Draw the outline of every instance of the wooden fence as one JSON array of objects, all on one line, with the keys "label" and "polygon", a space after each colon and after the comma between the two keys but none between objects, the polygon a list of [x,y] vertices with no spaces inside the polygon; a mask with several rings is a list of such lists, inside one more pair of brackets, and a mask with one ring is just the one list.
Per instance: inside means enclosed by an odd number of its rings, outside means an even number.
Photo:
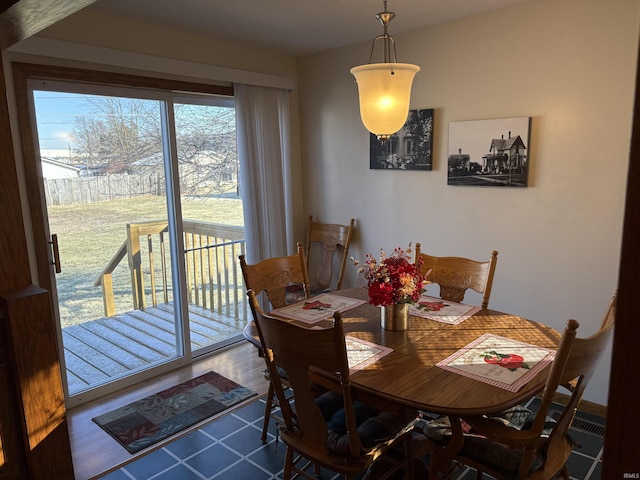
[{"label": "wooden fence", "polygon": [[163,175],[155,173],[142,175],[117,174],[56,179],[45,179],[44,184],[47,205],[85,204],[150,195],[165,195],[165,181]]}]

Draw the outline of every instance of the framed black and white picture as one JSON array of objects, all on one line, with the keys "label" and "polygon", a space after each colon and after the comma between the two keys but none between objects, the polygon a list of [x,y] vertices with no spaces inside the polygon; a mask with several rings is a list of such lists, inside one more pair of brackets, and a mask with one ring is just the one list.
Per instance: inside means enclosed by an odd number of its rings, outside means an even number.
[{"label": "framed black and white picture", "polygon": [[513,118],[449,122],[448,162],[448,185],[495,186],[522,187],[528,186],[528,172],[531,117],[515,117]]},{"label": "framed black and white picture", "polygon": [[420,109],[418,110],[410,110],[405,125],[386,142],[380,142],[374,134],[370,134],[370,169],[420,170],[432,170],[432,156],[434,113],[434,109]]}]

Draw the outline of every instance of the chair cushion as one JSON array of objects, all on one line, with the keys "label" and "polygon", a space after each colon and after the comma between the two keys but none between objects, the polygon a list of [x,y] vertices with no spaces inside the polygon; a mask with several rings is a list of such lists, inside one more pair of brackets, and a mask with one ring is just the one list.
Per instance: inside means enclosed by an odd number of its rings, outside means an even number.
[{"label": "chair cushion", "polygon": [[[354,401],[354,410],[356,417],[357,430],[363,447],[369,449],[384,441],[390,439],[407,426],[407,420],[386,411],[378,410],[359,401]],[[334,453],[349,454],[349,441],[346,426],[342,396],[335,392],[329,391],[316,398],[316,403],[319,407],[327,424],[328,432],[326,443],[327,448]]]},{"label": "chair cushion", "polygon": [[[536,414],[524,406],[518,405],[502,412],[488,417],[494,420],[499,421],[509,427],[519,430],[526,430],[532,427]],[[437,442],[441,442],[451,435],[451,428],[448,416],[442,416],[425,423],[423,432],[427,438]],[[547,417],[542,434],[548,436],[556,422],[551,417]],[[461,420],[463,432],[467,436],[479,436],[473,432],[472,427],[462,420]]]},{"label": "chair cushion", "polygon": [[[287,373],[282,367],[278,366],[276,368],[281,380],[286,381],[288,380]],[[269,381],[271,380],[271,376],[269,370],[265,369],[263,373],[264,378]]]},{"label": "chair cushion", "polygon": [[[461,455],[486,466],[505,475],[516,475],[519,467],[522,454],[521,452],[489,440],[485,437],[473,431],[472,427],[461,419],[465,440],[462,448]],[[490,417],[491,418],[517,430],[526,430],[531,427],[536,415],[535,413],[523,406],[516,406],[505,411]],[[426,423],[423,429],[423,434],[429,439],[438,443],[446,443],[451,435],[450,417],[442,416]],[[547,417],[542,436],[544,437],[550,434],[555,422],[551,417]],[[537,457],[532,466],[532,471],[542,465],[543,459]]]}]

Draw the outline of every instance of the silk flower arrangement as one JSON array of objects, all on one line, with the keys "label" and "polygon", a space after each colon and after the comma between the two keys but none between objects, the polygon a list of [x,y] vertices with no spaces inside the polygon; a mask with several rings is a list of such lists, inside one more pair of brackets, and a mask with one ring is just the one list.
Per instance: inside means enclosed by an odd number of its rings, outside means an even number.
[{"label": "silk flower arrangement", "polygon": [[411,243],[407,249],[395,248],[391,255],[387,256],[384,250],[380,247],[380,255],[378,259],[369,253],[366,254],[364,265],[360,265],[359,261],[351,257],[352,262],[358,267],[357,274],[367,280],[368,286],[369,303],[376,306],[387,306],[407,303],[412,304],[417,302],[424,290],[424,285],[431,283],[421,273],[422,259],[418,258],[416,262],[411,263]]}]

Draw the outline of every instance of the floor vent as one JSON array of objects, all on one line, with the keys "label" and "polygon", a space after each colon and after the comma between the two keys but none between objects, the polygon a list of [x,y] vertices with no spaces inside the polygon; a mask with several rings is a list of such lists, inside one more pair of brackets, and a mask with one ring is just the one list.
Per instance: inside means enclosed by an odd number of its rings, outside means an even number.
[{"label": "floor vent", "polygon": [[[586,420],[576,417],[575,416],[572,422],[571,428],[595,435],[604,436],[605,428],[603,425]],[[557,410],[551,410],[550,415],[553,419],[557,421],[561,416],[561,412]]]}]

